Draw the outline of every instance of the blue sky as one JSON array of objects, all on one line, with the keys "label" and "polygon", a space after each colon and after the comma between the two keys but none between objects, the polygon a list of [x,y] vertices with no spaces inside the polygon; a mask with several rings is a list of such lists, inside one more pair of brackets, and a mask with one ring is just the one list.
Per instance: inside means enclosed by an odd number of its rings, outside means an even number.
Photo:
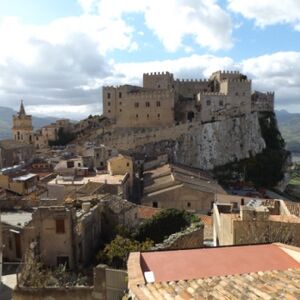
[{"label": "blue sky", "polygon": [[175,77],[199,78],[208,77],[211,72],[221,69],[238,70],[248,75],[253,81],[253,89],[276,91],[276,107],[293,112],[300,112],[300,0],[285,0],[284,5],[282,1],[274,0],[265,1],[259,0],[163,0],[50,0],[11,0],[0,2],[0,36],[1,40],[0,55],[0,105],[17,108],[21,98],[24,99],[27,110],[34,114],[76,118],[82,118],[91,113],[101,113],[101,85],[131,83],[140,85],[143,72],[166,71],[174,72]]}]

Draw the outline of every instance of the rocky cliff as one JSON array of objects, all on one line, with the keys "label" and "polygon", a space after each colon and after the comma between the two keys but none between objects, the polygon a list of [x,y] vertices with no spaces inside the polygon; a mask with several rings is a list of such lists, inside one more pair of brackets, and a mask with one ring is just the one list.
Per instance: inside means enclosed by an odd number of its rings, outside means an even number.
[{"label": "rocky cliff", "polygon": [[257,112],[236,118],[232,118],[216,122],[203,124],[199,127],[195,127],[186,133],[181,135],[175,144],[174,151],[174,161],[183,164],[207,170],[210,170],[218,166],[244,159],[262,152],[265,147],[265,142],[262,136]]}]

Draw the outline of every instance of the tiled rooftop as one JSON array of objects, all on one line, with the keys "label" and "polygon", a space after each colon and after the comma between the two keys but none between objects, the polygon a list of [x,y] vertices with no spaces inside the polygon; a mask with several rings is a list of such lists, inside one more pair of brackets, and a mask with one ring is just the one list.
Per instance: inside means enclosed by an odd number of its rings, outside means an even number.
[{"label": "tiled rooftop", "polygon": [[140,300],[153,299],[176,299],[180,300],[195,299],[209,299],[211,300],[224,299],[288,299],[295,300],[300,299],[300,269],[289,269],[282,271],[268,271],[238,275],[218,276],[202,279],[174,281],[144,284],[137,285],[132,291]]}]

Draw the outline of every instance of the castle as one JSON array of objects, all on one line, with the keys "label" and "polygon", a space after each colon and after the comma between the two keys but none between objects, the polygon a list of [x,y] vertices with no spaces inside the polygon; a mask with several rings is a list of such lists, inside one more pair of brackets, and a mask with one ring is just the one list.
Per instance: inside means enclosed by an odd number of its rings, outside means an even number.
[{"label": "castle", "polygon": [[253,112],[274,111],[274,93],[251,92],[251,81],[244,75],[236,71],[216,71],[206,80],[175,80],[173,74],[168,72],[164,73],[149,73],[143,74],[143,87],[130,85],[128,84],[116,87],[108,86],[103,87],[103,115],[112,121],[117,128],[127,127],[131,128],[140,127],[144,127],[148,128],[169,126],[180,122],[195,121],[199,121],[205,123],[223,120],[227,118],[241,116]]}]

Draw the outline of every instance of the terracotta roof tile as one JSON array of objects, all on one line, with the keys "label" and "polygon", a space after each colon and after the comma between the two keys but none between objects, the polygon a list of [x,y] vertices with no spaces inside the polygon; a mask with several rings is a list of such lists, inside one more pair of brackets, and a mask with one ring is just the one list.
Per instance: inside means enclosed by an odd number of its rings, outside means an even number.
[{"label": "terracotta roof tile", "polygon": [[132,291],[138,290],[142,292],[143,296],[142,300],[151,299],[233,299],[300,299],[300,269],[290,269],[283,271],[271,271],[252,273],[240,275],[219,276],[195,280],[177,281],[143,284],[136,286]]}]

